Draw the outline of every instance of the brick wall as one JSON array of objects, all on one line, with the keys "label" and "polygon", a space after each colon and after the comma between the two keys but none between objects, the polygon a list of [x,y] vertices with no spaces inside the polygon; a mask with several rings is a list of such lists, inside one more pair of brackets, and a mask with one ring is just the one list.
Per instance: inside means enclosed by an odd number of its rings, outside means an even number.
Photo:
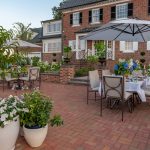
[{"label": "brick wall", "polygon": [[58,74],[46,73],[42,73],[41,75],[41,79],[42,81],[51,82],[59,83],[60,81],[60,75]]},{"label": "brick wall", "polygon": [[[52,62],[55,60],[57,61],[55,62],[60,62],[62,59],[62,54],[60,53],[43,53],[42,59],[44,60],[42,61],[47,61],[51,63]],[[55,55],[56,55],[56,56],[55,57]]]},{"label": "brick wall", "polygon": [[[79,11],[82,12],[82,23],[81,25],[76,27],[72,27],[70,24],[70,14],[74,12],[73,10],[73,8],[71,13],[65,13],[63,16],[63,33],[65,37],[64,41],[63,42],[64,45],[68,45],[68,41],[70,40],[74,40],[76,39],[75,34],[76,36],[75,32],[79,31],[81,29],[86,28],[91,26],[93,25],[89,24],[88,19],[89,9],[85,9],[86,6],[82,8],[85,10]],[[146,48],[146,43],[139,43],[139,51],[138,51],[134,53],[124,53],[119,50],[119,42],[116,42],[115,45],[116,45],[115,50],[115,61],[109,60],[107,62],[107,67],[113,70],[113,67],[116,62],[120,58],[127,58],[125,59],[131,58],[136,59],[140,59],[140,51],[145,51],[146,53],[145,57],[146,61],[146,64],[150,63],[150,51],[147,51]],[[134,7],[133,16],[144,20],[150,20],[150,15],[148,15],[148,0],[131,0],[128,2],[132,2],[134,3]],[[103,8],[103,24],[107,23],[111,20],[110,13],[111,15],[111,11],[110,10],[113,5],[106,5],[108,6],[98,7],[99,8]],[[87,45],[90,50],[92,46],[92,42],[90,40]]]}]

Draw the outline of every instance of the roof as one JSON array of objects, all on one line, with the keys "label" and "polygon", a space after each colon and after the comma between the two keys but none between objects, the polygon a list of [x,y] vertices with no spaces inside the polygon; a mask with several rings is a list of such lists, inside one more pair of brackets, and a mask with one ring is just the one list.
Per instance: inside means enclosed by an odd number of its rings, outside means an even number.
[{"label": "roof", "polygon": [[60,34],[56,34],[58,35],[54,35],[42,36],[41,39],[45,39],[54,38],[61,38],[62,35]]},{"label": "roof", "polygon": [[81,29],[76,32],[77,33],[85,33],[90,32],[96,29],[97,28],[101,27],[103,25],[96,25],[98,26],[94,26],[86,28]]},{"label": "roof", "polygon": [[31,28],[31,31],[34,32],[38,33],[33,39],[28,42],[35,43],[41,43],[43,41],[41,39],[43,30],[41,26],[40,28]]},{"label": "roof", "polygon": [[46,20],[40,22],[42,23],[48,22],[61,21],[61,19],[60,19],[49,19],[51,20]]},{"label": "roof", "polygon": [[60,7],[61,11],[63,9],[66,9],[80,6],[91,4],[101,2],[106,1],[108,0],[68,0],[63,3],[62,4]]}]

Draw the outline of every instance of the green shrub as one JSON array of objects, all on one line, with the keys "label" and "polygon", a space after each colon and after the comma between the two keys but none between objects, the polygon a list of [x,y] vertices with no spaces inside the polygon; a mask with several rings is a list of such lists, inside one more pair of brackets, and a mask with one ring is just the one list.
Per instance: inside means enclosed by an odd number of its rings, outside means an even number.
[{"label": "green shrub", "polygon": [[36,56],[32,57],[32,66],[38,66],[38,62],[40,61],[40,58]]},{"label": "green shrub", "polygon": [[23,97],[24,104],[22,104],[26,107],[27,111],[20,114],[21,123],[27,127],[36,127],[34,126],[42,127],[46,126],[49,122],[53,127],[54,125],[58,126],[63,124],[63,122],[60,115],[55,115],[52,119],[51,117],[51,113],[53,106],[50,98],[43,95],[39,92],[35,91],[31,93],[28,93],[24,94],[24,99]]},{"label": "green shrub", "polygon": [[94,70],[94,68],[80,68],[82,69],[78,69],[75,73],[75,77],[78,77],[87,76],[89,71]]},{"label": "green shrub", "polygon": [[92,63],[97,63],[98,61],[98,57],[94,55],[95,56],[88,56],[87,58],[87,62]]}]

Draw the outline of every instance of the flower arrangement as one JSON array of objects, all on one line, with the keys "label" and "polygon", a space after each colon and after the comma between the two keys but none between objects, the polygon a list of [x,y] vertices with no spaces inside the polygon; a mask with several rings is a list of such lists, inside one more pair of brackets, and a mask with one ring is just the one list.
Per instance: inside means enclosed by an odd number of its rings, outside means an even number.
[{"label": "flower arrangement", "polygon": [[116,65],[115,63],[114,69],[114,73],[117,75],[122,75],[129,74],[127,75],[131,74],[134,70],[139,70],[140,68],[140,64],[138,60],[136,61],[132,59],[128,60],[123,59],[119,59],[118,63]]},{"label": "flower arrangement", "polygon": [[23,111],[23,112],[27,112],[28,110],[24,107],[23,103],[24,103],[19,97],[10,95],[8,98],[0,99],[0,127],[4,128],[4,127],[12,121],[16,121],[19,114],[19,113]]}]

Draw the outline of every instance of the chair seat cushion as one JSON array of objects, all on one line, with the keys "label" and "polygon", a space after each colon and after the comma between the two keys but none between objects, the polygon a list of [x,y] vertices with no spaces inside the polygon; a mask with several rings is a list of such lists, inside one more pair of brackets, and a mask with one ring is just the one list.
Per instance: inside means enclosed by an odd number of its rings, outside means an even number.
[{"label": "chair seat cushion", "polygon": [[8,82],[12,81],[16,81],[18,79],[16,78],[6,78],[7,83]]},{"label": "chair seat cushion", "polygon": [[92,91],[98,91],[99,89],[99,87],[94,87],[96,88],[92,88]]},{"label": "chair seat cushion", "polygon": [[18,79],[25,81],[29,81],[29,78],[27,77],[21,77]]}]

